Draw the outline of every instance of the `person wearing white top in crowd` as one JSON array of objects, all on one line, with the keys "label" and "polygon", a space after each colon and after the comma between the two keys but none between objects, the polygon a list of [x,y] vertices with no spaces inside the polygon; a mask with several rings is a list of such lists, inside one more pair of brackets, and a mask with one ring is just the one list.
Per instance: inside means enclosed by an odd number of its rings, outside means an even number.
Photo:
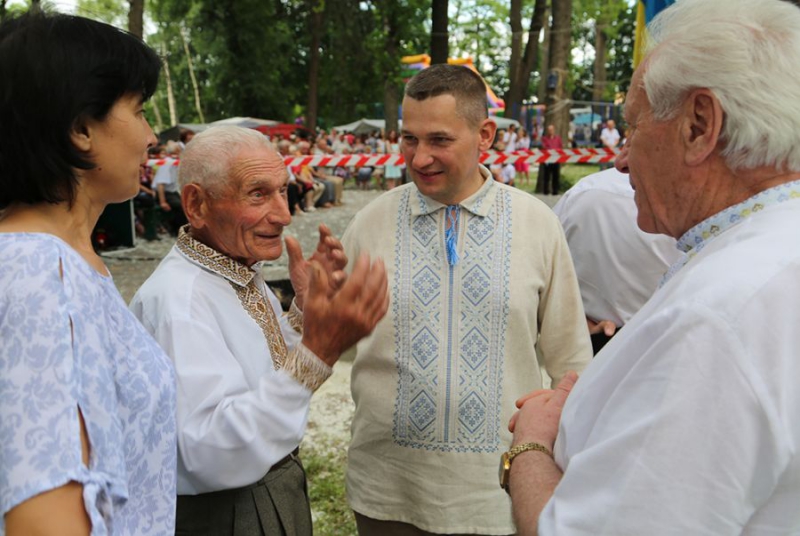
[{"label": "person wearing white top in crowd", "polygon": [[296,454],[306,426],[311,395],[330,375],[341,353],[371,331],[388,307],[385,270],[380,260],[371,266],[368,256],[360,256],[346,282],[342,270],[347,261],[339,241],[322,225],[316,251],[307,262],[296,239],[286,238],[290,278],[296,294],[288,315],[282,315],[279,302],[260,273],[260,261],[277,259],[282,253],[282,229],[291,222],[285,194],[288,175],[282,160],[263,135],[253,130],[230,126],[213,127],[197,135],[185,151],[179,175],[189,225],[182,228],[175,246],[132,299],[131,309],[174,361],[177,379],[178,473],[177,532],[216,535],[311,534],[311,520],[304,473]]},{"label": "person wearing white top in crowd", "polygon": [[[600,138],[603,147],[609,149],[616,149],[619,145],[621,140],[621,136],[615,125],[615,121],[612,119],[608,119],[604,127],[601,131]],[[601,164],[601,169],[607,169],[613,167],[613,163],[611,162]]]},{"label": "person wearing white top in crowd", "polygon": [[646,233],[637,227],[634,194],[627,175],[612,168],[583,178],[563,195],[553,208],[563,226],[578,278],[583,304],[596,353],[618,329],[625,325],[651,296],[669,267],[680,258],[681,253],[676,247],[675,239],[663,235]]},{"label": "person wearing white top in crowd", "polygon": [[516,402],[521,408],[511,421],[516,452],[510,471],[510,488],[520,535],[636,534],[788,535],[800,533],[800,390],[796,387],[800,371],[800,307],[800,105],[800,9],[784,0],[680,0],[660,13],[648,28],[648,49],[633,76],[625,105],[625,119],[632,131],[615,164],[628,175],[635,192],[638,225],[643,231],[673,236],[686,256],[670,268],[661,287],[589,365],[578,381],[573,373],[554,391],[539,391]]},{"label": "person wearing white top in crowd", "polygon": [[504,152],[509,153],[514,152],[517,148],[518,139],[517,128],[515,124],[511,124],[508,129],[503,136]]}]

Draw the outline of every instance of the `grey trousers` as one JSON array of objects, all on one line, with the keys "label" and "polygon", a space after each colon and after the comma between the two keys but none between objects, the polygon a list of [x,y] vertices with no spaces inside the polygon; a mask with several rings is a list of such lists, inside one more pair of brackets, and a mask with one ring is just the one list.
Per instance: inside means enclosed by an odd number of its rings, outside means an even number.
[{"label": "grey trousers", "polygon": [[311,536],[313,532],[305,473],[299,458],[291,456],[277,464],[258,482],[241,488],[194,495],[179,495],[177,501],[176,524],[176,536],[200,535],[219,536]]}]

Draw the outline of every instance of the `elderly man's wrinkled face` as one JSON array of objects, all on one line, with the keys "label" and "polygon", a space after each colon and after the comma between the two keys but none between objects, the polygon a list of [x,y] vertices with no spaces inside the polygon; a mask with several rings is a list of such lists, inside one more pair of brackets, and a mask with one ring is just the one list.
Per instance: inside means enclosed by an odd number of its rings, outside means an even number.
[{"label": "elderly man's wrinkled face", "polygon": [[629,126],[629,136],[615,162],[618,171],[629,174],[630,182],[635,191],[635,201],[638,209],[637,224],[644,232],[664,234],[678,238],[688,229],[683,229],[684,215],[690,203],[688,197],[695,194],[688,192],[689,185],[685,184],[680,149],[679,124],[677,119],[662,121],[655,120],[642,83],[644,70],[641,66],[635,73],[626,99],[624,116]]},{"label": "elderly man's wrinkled face", "polygon": [[213,248],[248,266],[260,261],[277,259],[282,253],[282,229],[292,222],[287,200],[288,174],[280,156],[269,148],[247,149],[241,150],[234,161],[227,184],[217,188],[208,199],[208,211],[204,219],[203,241]]}]

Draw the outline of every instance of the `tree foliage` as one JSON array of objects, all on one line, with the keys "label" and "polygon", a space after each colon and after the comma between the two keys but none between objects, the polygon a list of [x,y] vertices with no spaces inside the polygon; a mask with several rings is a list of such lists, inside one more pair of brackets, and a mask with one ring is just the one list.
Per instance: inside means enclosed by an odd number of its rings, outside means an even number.
[{"label": "tree foliage", "polygon": [[[632,56],[636,9],[625,0],[574,0],[574,6],[572,23],[573,59],[568,87],[574,100],[613,102],[618,94],[626,92],[632,73]],[[598,32],[602,32],[605,52],[597,55]]]},{"label": "tree foliage", "polygon": [[[184,124],[239,115],[293,121],[298,114],[316,115],[324,128],[361,117],[385,117],[393,125],[402,89],[400,57],[429,51],[432,31],[432,3],[420,0],[186,0],[146,0],[144,38],[164,57],[169,69],[176,119]],[[533,97],[538,81],[548,78],[550,55],[548,34],[552,10],[541,16],[541,6],[561,5],[564,0],[449,0],[448,45],[450,58],[470,56],[494,92],[506,96],[510,106]],[[626,0],[573,0],[569,43],[558,37],[559,47],[568,47],[565,99],[610,101],[627,89],[631,74],[631,59],[635,11]],[[128,28],[129,0],[78,0],[77,13]],[[151,110],[170,123],[165,75],[163,76]],[[316,88],[310,72],[314,55],[319,58]],[[544,34],[533,24],[534,6],[538,6]],[[316,15],[318,41],[314,42],[313,23]],[[194,69],[196,85],[190,75],[190,62]],[[6,9],[18,8],[19,3],[10,3]]]}]

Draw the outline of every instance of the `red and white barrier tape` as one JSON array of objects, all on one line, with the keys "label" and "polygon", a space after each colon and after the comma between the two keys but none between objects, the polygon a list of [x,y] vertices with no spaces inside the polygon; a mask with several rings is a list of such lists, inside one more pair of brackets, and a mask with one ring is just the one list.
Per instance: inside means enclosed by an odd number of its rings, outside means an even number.
[{"label": "red and white barrier tape", "polygon": [[[578,164],[589,163],[603,163],[613,161],[619,151],[603,148],[580,148],[578,149],[548,150],[541,149],[521,150],[509,154],[492,151],[483,153],[480,162],[485,165],[512,163],[521,160],[531,163],[541,164],[560,163],[574,163]],[[399,166],[405,163],[402,155],[393,154],[389,155],[358,155],[327,155],[293,156],[287,157],[283,160],[287,167],[300,167],[304,166],[325,167],[383,167],[389,165]],[[169,164],[178,165],[180,161],[172,159],[148,160],[147,165],[151,167]]]}]

